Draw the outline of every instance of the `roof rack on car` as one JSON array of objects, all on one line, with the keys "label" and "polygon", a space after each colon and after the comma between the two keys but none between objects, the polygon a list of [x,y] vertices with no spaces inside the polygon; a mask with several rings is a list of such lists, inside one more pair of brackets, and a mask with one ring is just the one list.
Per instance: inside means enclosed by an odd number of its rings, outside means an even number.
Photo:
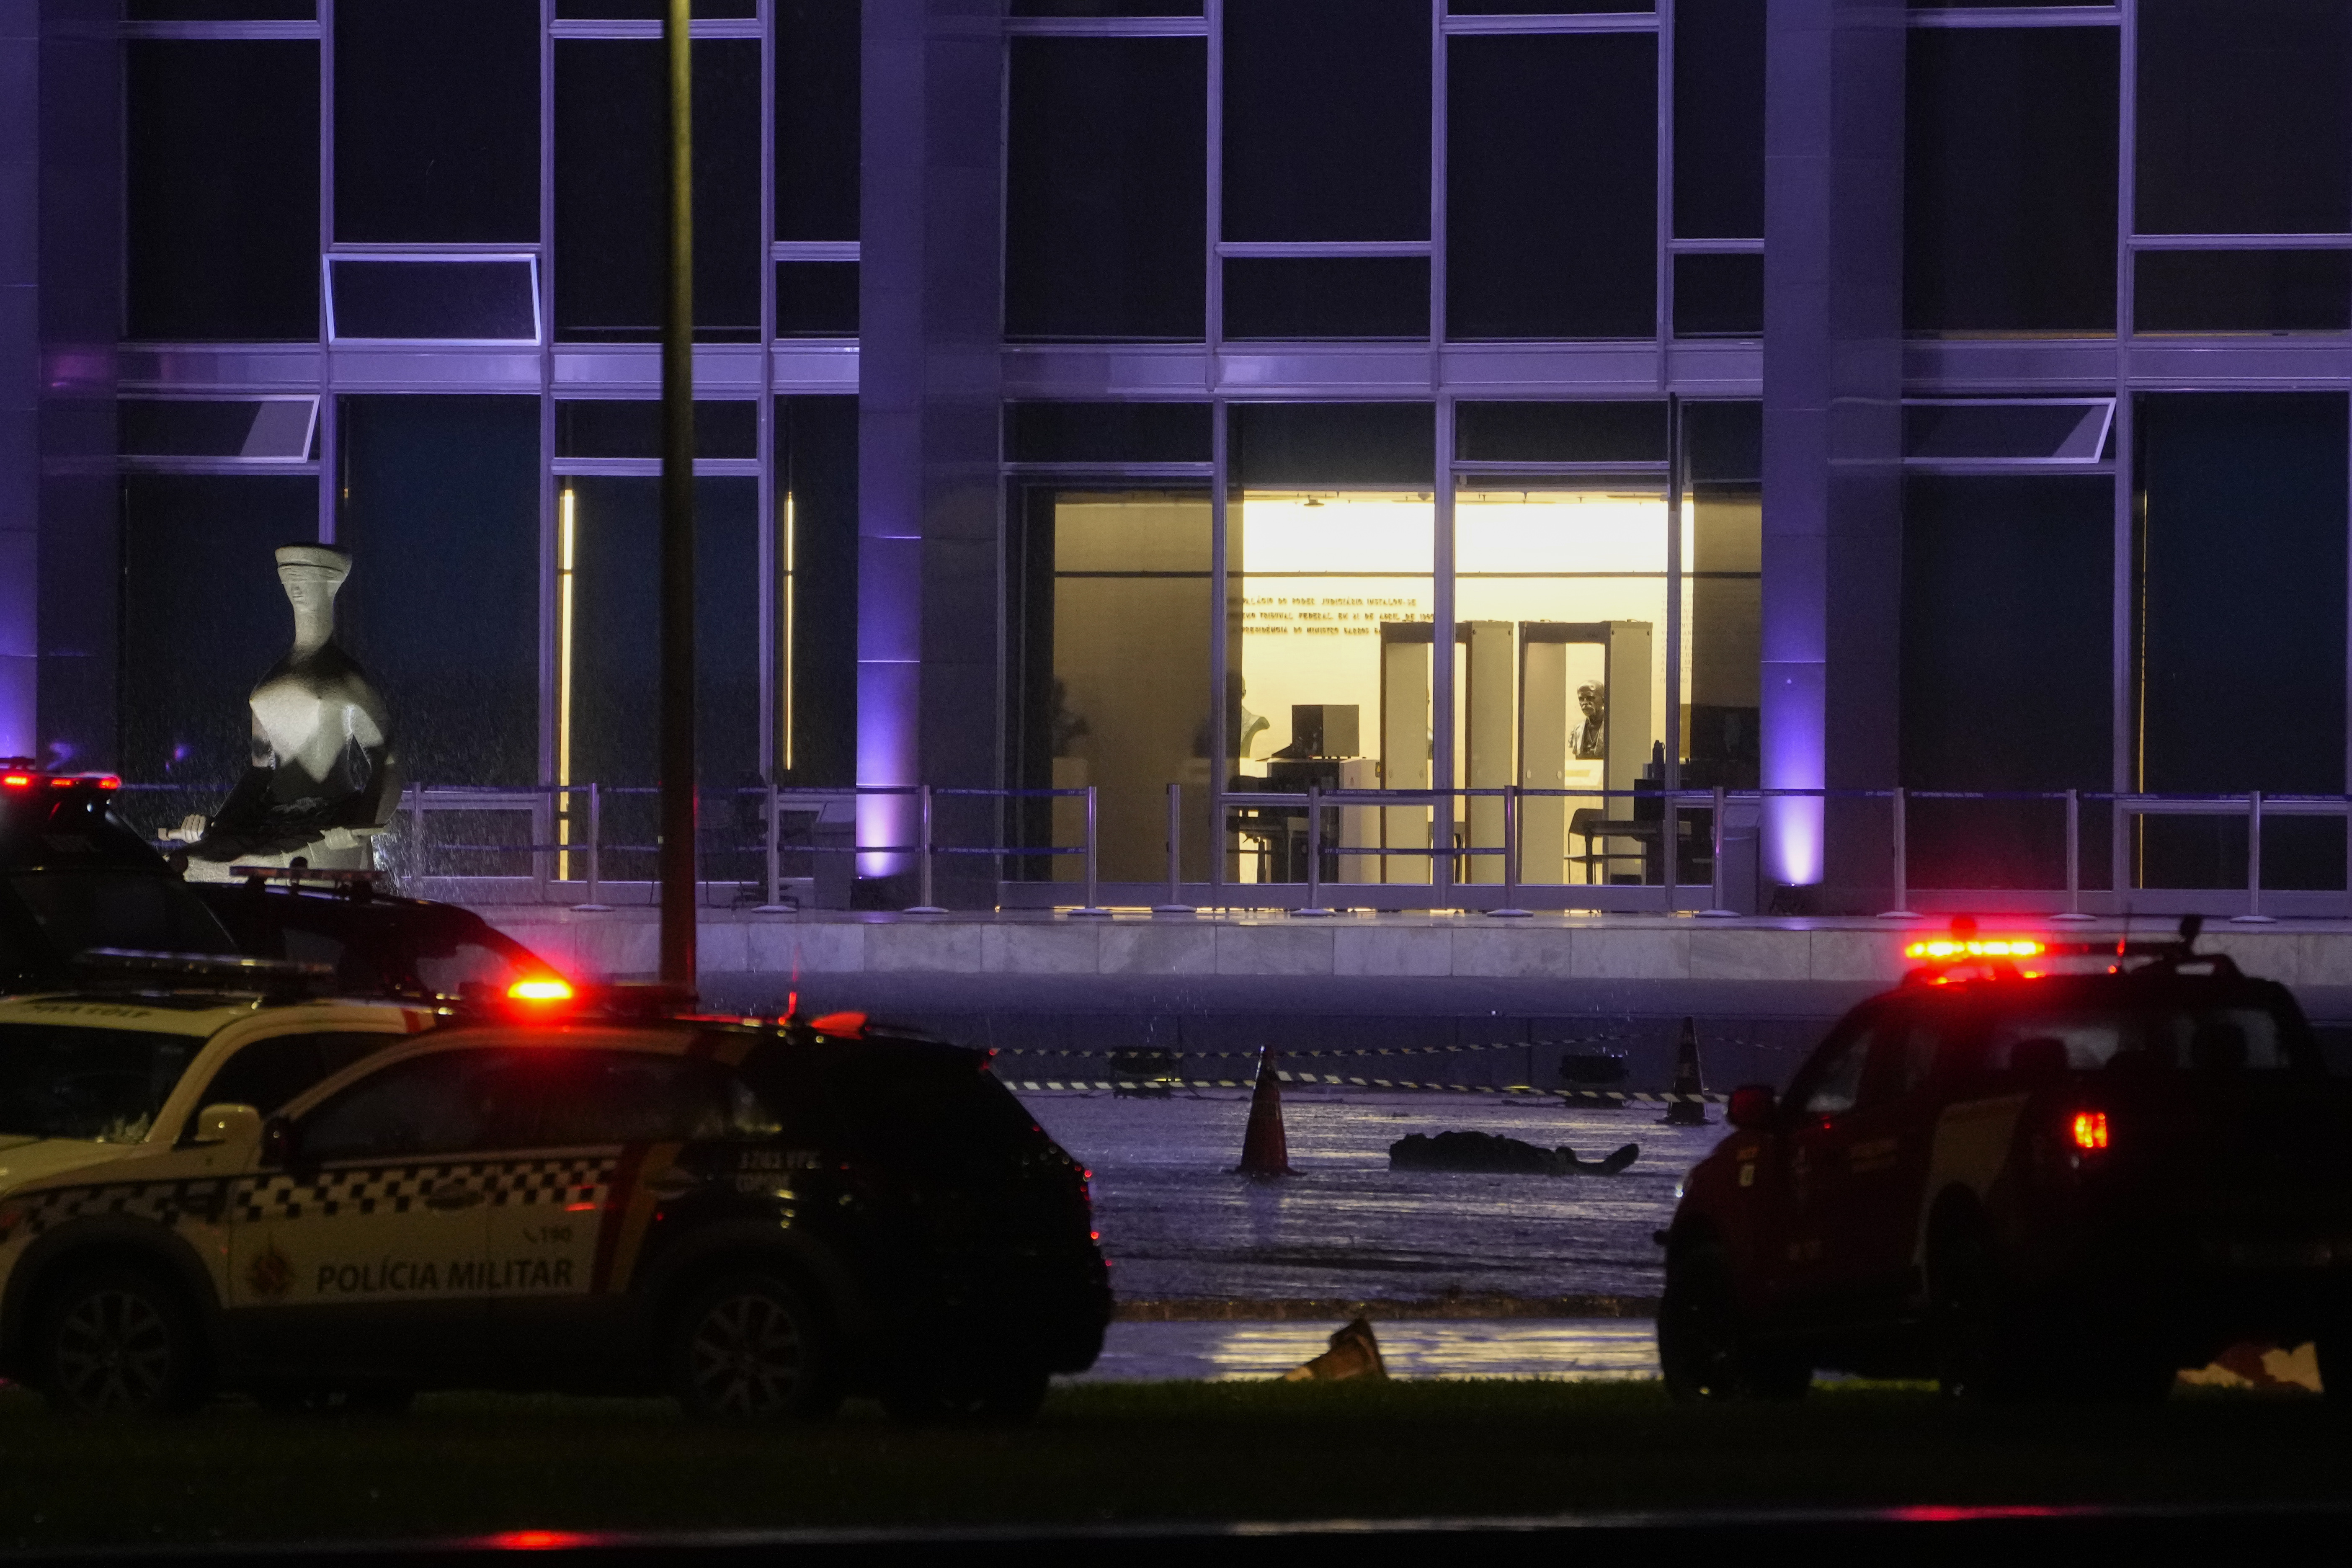
[{"label": "roof rack on car", "polygon": [[229,878],[257,889],[273,881],[292,889],[334,892],[355,901],[364,901],[379,891],[380,873],[373,868],[337,869],[309,867],[299,856],[295,864],[282,867],[236,863],[229,868]]},{"label": "roof rack on car", "polygon": [[133,993],[209,993],[228,995],[257,994],[269,1003],[305,1000],[331,988],[335,972],[329,965],[237,956],[100,948],[82,951],[74,961],[79,980],[91,989]]}]

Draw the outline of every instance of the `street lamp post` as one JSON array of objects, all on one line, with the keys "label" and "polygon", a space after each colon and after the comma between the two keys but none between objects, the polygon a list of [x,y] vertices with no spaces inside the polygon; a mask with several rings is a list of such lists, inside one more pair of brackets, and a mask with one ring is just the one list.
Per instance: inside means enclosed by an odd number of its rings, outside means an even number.
[{"label": "street lamp post", "polygon": [[692,368],[693,288],[690,0],[667,0],[664,26],[667,91],[667,270],[662,335],[662,416],[660,645],[661,680],[659,779],[660,980],[666,984],[693,988],[697,976],[697,805],[695,786],[695,595],[694,448]]}]

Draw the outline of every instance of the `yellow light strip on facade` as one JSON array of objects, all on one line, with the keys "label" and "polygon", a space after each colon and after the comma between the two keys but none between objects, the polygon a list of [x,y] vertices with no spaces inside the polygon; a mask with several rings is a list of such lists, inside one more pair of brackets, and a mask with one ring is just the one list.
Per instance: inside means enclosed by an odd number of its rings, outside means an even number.
[{"label": "yellow light strip on facade", "polygon": [[[576,493],[567,486],[559,495],[559,557],[557,581],[557,721],[556,770],[558,785],[569,785],[572,781],[572,676],[574,636],[574,573],[576,533]],[[557,816],[559,843],[568,845],[573,841],[571,820],[574,804],[568,795],[563,796]],[[560,855],[559,879],[571,879],[570,854]]]},{"label": "yellow light strip on facade", "polygon": [[793,729],[793,634],[796,575],[796,533],[793,499],[788,490],[783,497],[782,537],[782,567],[777,623],[779,726],[781,766],[787,773],[794,766]]}]

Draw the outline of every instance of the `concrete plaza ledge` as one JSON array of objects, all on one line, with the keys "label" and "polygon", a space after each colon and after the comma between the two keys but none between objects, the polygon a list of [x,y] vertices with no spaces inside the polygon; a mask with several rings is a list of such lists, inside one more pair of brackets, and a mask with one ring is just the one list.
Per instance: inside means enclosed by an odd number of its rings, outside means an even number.
[{"label": "concrete plaza ledge", "polygon": [[[1943,922],[1833,919],[1707,920],[1691,916],[1543,915],[1504,921],[1483,915],[1341,915],[1318,920],[1259,913],[1181,917],[967,913],[929,916],[705,910],[698,926],[699,965],[704,977],[823,975],[1507,980],[1570,982],[1729,983],[1884,987],[1905,973],[1904,945]],[[584,977],[643,977],[656,969],[657,921],[650,908],[587,912],[535,905],[481,905],[478,910],[507,933]],[[2292,921],[2261,927],[2210,927],[2200,946],[2232,956],[2246,971],[2300,987],[2352,987],[2352,921]],[[2057,941],[2114,939],[2124,929],[2118,921],[2058,928],[2031,918],[2000,922],[2000,930],[2036,931]],[[2169,934],[2169,925],[2141,919],[2131,928],[2137,936]]]}]

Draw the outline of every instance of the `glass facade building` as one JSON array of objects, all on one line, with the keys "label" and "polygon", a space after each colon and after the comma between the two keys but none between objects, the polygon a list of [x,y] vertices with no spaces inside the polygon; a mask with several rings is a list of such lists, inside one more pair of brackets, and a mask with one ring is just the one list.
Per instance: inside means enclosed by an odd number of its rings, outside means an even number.
[{"label": "glass facade building", "polygon": [[[1709,0],[696,0],[694,32],[698,729],[706,789],[914,785],[1030,794],[941,796],[940,840],[1006,852],[942,858],[945,903],[1072,903],[1087,786],[1095,790],[1101,879],[1137,902],[1166,878],[1171,790],[1190,897],[1297,903],[1310,874],[1365,908],[1493,903],[1507,878],[1534,903],[1652,910],[1669,879],[1707,901],[1714,808],[1663,815],[1642,793],[1762,790],[1759,904],[1835,911],[2064,886],[2070,857],[2099,897],[2246,886],[2247,815],[2181,796],[2343,797],[2352,740],[2352,10],[2336,0],[2141,0],[2069,5]],[[243,694],[281,640],[268,547],[314,538],[353,552],[345,637],[393,704],[411,779],[484,789],[653,783],[663,99],[658,0],[129,0],[42,5],[10,68],[39,90],[0,109],[9,310],[0,339],[0,752],[110,768],[200,810],[243,765]],[[2346,817],[2305,799],[2268,822],[2260,875],[2282,897],[2347,907]],[[872,794],[857,805],[867,899],[905,903],[913,799]],[[651,802],[616,793],[604,839],[649,845]],[[738,832],[706,847],[714,880],[757,879]],[[1435,793],[1307,813],[1307,788]],[[647,876],[651,855],[619,848],[604,876]]]}]

